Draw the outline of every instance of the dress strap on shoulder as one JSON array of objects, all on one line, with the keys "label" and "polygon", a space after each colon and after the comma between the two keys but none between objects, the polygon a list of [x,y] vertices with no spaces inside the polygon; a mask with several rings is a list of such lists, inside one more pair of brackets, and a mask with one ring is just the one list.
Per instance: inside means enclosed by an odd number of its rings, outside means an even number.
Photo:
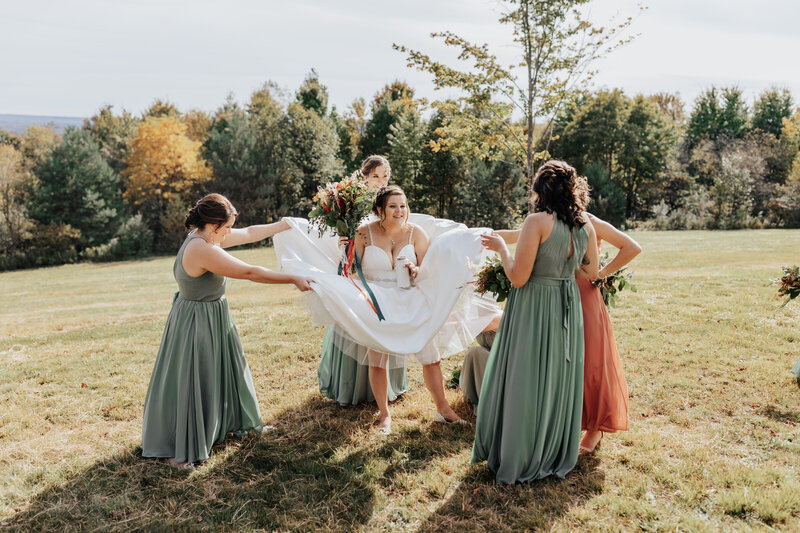
[{"label": "dress strap on shoulder", "polygon": [[371,223],[368,223],[367,226],[368,231],[369,235],[369,245],[373,245],[374,243],[371,230]]},{"label": "dress strap on shoulder", "polygon": [[409,238],[409,244],[411,244],[413,240],[414,224],[411,224],[411,230]]}]

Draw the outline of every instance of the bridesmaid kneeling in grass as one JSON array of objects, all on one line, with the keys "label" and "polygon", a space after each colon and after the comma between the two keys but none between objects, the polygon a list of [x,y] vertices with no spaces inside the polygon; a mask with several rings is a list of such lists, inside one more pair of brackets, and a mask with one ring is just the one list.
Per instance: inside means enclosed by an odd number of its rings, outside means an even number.
[{"label": "bridesmaid kneeling in grass", "polygon": [[576,465],[581,429],[584,351],[583,322],[576,275],[593,278],[597,275],[598,259],[595,233],[584,208],[588,199],[588,187],[571,166],[561,161],[547,161],[537,172],[532,189],[532,211],[523,224],[514,258],[497,232],[483,238],[486,247],[500,254],[505,272],[513,286],[488,361],[477,410],[476,431],[471,463],[486,461],[500,483],[524,482],[552,475],[562,478]]},{"label": "bridesmaid kneeling in grass", "polygon": [[173,467],[188,468],[192,463],[207,459],[212,446],[223,440],[228,433],[260,432],[263,426],[251,376],[225,296],[226,277],[249,280],[261,283],[292,283],[301,291],[310,290],[309,280],[299,276],[279,273],[245,263],[224,252],[224,248],[260,241],[288,228],[284,221],[232,230],[237,213],[227,198],[218,194],[209,194],[200,200],[188,213],[185,224],[191,231],[178,252],[173,268],[178,287],[162,338],[145,401],[142,442],[142,456],[168,458]]}]

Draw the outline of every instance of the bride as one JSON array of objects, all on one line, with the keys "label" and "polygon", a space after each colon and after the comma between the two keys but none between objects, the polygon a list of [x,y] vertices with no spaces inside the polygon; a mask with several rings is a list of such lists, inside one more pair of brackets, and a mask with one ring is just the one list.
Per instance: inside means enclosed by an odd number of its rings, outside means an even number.
[{"label": "bride", "polygon": [[[402,189],[396,186],[380,188],[374,202],[373,212],[379,219],[361,227],[356,238],[356,250],[363,259],[363,271],[367,281],[385,287],[397,287],[397,258],[405,257],[407,261],[401,268],[408,268],[410,279],[415,279],[429,245],[428,237],[422,229],[408,222],[408,211],[407,200]],[[435,421],[451,423],[465,423],[452,409],[446,400],[438,350],[429,343],[422,351],[414,354],[423,367],[424,381],[433,398],[437,411]],[[386,434],[390,433],[391,421],[387,397],[388,377],[386,368],[389,355],[370,348],[366,353],[369,364],[369,382],[379,408],[378,430]]]},{"label": "bride", "polygon": [[[482,330],[501,314],[495,302],[478,297],[468,285],[485,254],[479,237],[485,230],[467,228],[462,224],[430,218],[435,223],[427,224],[437,237],[430,240],[420,224],[409,224],[407,200],[401,188],[393,186],[380,189],[373,210],[378,219],[361,227],[356,238],[357,251],[363,259],[363,272],[385,316],[385,320],[380,320],[360,290],[361,283],[337,275],[337,256],[324,250],[327,240],[316,240],[306,231],[307,223],[301,219],[286,219],[293,229],[275,236],[275,246],[282,270],[306,276],[314,281],[308,304],[315,322],[337,325],[343,333],[336,341],[341,352],[369,366],[369,381],[380,410],[379,429],[384,433],[390,433],[391,422],[386,391],[388,369],[402,367],[408,358],[414,357],[423,364],[423,376],[437,408],[436,422],[456,422],[460,420],[446,402],[439,360],[443,357],[463,351]],[[415,278],[415,284],[408,291],[397,287],[396,259],[404,254],[409,263],[409,274]],[[368,350],[353,349],[354,345],[365,346]]]}]

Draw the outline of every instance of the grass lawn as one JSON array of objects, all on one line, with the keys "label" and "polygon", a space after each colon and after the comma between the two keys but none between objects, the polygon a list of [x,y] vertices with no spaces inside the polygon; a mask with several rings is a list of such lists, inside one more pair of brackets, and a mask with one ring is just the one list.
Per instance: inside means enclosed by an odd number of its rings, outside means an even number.
[{"label": "grass lawn", "polygon": [[[342,408],[318,394],[316,372],[324,327],[312,324],[295,289],[230,280],[228,296],[252,371],[264,421],[277,427],[266,436],[230,440],[216,447],[210,459],[192,472],[176,471],[162,461],[142,459],[139,454],[143,401],[173,292],[172,257],[104,264],[81,264],[0,274],[0,287],[7,298],[0,317],[0,529],[7,530],[353,530],[487,531],[531,529],[566,531],[639,531],[800,530],[800,390],[789,370],[800,356],[800,301],[779,310],[769,280],[779,275],[781,265],[800,262],[800,231],[766,230],[726,232],[650,232],[633,234],[645,250],[632,264],[639,293],[623,292],[612,316],[630,392],[631,431],[606,436],[596,454],[583,458],[565,480],[548,479],[522,486],[498,486],[485,465],[468,466],[473,427],[445,427],[432,423],[434,410],[417,365],[409,367],[410,392],[393,404],[393,434],[384,438],[371,428],[375,406]],[[276,267],[272,248],[236,252],[244,260]],[[462,417],[470,415],[457,390],[447,392]],[[461,360],[455,355],[443,363],[446,377]]]}]

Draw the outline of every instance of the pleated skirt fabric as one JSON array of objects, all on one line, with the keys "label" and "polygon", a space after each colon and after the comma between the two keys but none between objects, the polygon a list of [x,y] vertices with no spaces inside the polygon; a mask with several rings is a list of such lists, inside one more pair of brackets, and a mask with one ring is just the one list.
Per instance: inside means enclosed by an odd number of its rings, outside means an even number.
[{"label": "pleated skirt fabric", "polygon": [[145,400],[142,443],[142,456],[147,457],[174,457],[176,462],[194,462],[208,459],[212,445],[223,440],[228,433],[242,434],[249,431],[261,432],[262,422],[250,371],[225,297],[210,301],[187,300],[176,294],[165,328]]},{"label": "pleated skirt fabric", "polygon": [[612,432],[629,430],[628,390],[616,344],[610,318],[599,290],[589,280],[581,279],[577,281],[581,296],[581,304],[583,310],[585,349],[583,410],[581,426],[583,430]]},{"label": "pleated skirt fabric", "polygon": [[471,461],[477,463],[485,460],[499,482],[508,484],[530,481],[552,475],[562,479],[576,464],[581,433],[581,418],[583,391],[583,322],[578,289],[574,280],[555,282],[533,278],[522,288],[512,290],[489,357],[481,389],[477,411],[476,432]]}]

